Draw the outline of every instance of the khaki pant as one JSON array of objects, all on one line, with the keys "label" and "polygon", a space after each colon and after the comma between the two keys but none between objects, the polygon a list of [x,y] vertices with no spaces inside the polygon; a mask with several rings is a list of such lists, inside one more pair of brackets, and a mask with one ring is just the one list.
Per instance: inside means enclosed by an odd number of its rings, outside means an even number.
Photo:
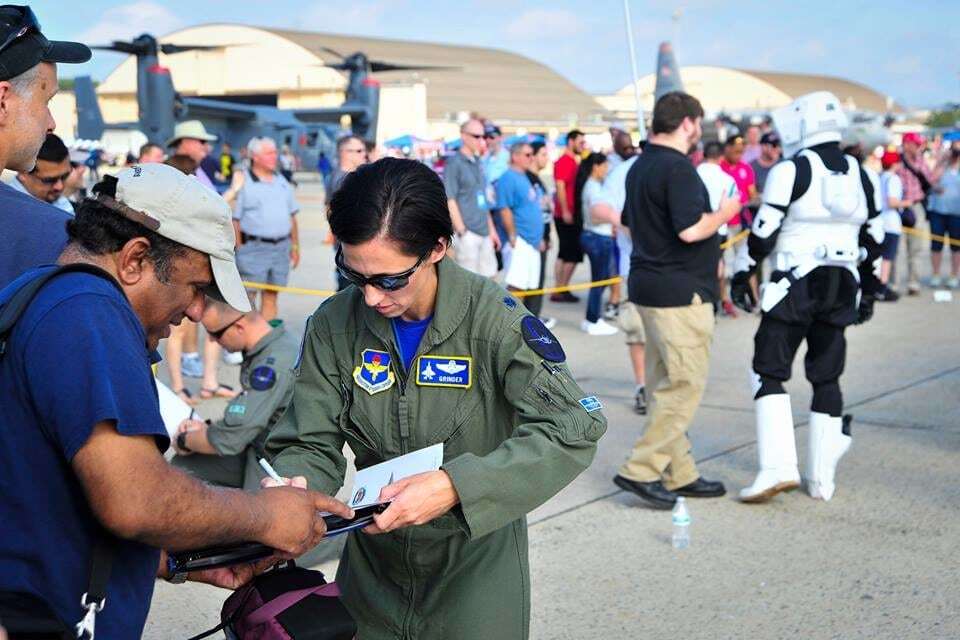
[{"label": "khaki pant", "polygon": [[[903,236],[906,247],[907,286],[912,289],[919,289],[919,281],[921,265],[921,256],[928,241],[925,237],[917,236],[904,232]],[[915,203],[911,208],[916,218],[914,229],[919,230],[923,228],[926,217],[926,213],[924,207],[921,203]]]},{"label": "khaki pant", "polygon": [[619,471],[621,476],[637,482],[663,481],[665,487],[672,490],[695,481],[699,477],[686,433],[702,398],[708,374],[709,354],[714,328],[713,306],[695,295],[692,305],[684,307],[639,307],[647,338],[645,355],[646,383],[650,400],[650,414],[644,434],[635,444],[628,460]]}]

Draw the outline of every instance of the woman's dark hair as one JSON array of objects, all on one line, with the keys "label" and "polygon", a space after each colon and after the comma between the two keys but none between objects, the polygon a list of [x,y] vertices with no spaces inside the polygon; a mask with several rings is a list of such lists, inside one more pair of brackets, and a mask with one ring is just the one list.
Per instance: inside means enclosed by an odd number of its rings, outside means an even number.
[{"label": "woman's dark hair", "polygon": [[653,134],[668,134],[677,130],[685,118],[695,120],[704,116],[703,108],[698,100],[688,94],[678,91],[674,91],[663,95],[655,102],[652,123]]},{"label": "woman's dark hair", "polygon": [[[66,228],[70,243],[76,245],[83,254],[99,256],[119,251],[129,240],[142,236],[151,244],[146,257],[153,263],[158,280],[163,283],[169,282],[173,267],[173,260],[186,255],[187,247],[172,240],[168,239],[125,217],[94,198],[87,197],[78,206],[74,219],[68,220]],[[92,188],[94,196],[101,194],[112,198],[116,197],[117,178],[106,175],[103,180]]]},{"label": "woman's dark hair", "polygon": [[580,162],[575,183],[574,208],[574,217],[575,221],[583,221],[583,214],[582,193],[594,167],[607,162],[607,157],[601,153],[593,152]]},{"label": "woman's dark hair", "polygon": [[440,238],[450,239],[453,232],[444,186],[437,174],[425,165],[411,159],[383,158],[374,163],[363,165],[345,176],[340,186],[331,199],[328,214],[330,230],[339,241],[348,245],[358,245],[382,236],[400,245],[402,251],[411,256],[421,257],[433,249]]}]

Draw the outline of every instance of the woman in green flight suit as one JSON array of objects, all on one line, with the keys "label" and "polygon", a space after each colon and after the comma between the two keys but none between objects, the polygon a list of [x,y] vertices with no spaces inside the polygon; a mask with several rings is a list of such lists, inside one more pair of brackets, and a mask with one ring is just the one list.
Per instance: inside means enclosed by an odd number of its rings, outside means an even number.
[{"label": "woman in green flight suit", "polygon": [[427,446],[443,442],[443,468],[400,480],[385,488],[379,498],[393,502],[365,531],[351,533],[336,576],[346,605],[358,621],[360,639],[526,639],[529,631],[530,599],[526,514],[557,493],[590,464],[606,424],[596,397],[586,395],[573,380],[557,339],[496,283],[458,267],[447,255],[452,229],[443,185],[434,172],[418,162],[388,158],[362,167],[347,176],[330,203],[329,223],[342,248],[337,255],[338,270],[354,285],[324,302],[307,323],[292,403],[266,444],[281,475],[306,477],[309,488],[333,494],[343,483],[346,463],[341,450],[348,443],[360,469]]}]

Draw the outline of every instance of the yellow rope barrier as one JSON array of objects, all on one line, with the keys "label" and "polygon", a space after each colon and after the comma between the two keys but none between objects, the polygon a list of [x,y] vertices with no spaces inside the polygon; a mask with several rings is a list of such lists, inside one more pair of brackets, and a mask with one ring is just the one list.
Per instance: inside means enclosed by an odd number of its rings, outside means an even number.
[{"label": "yellow rope barrier", "polygon": [[926,230],[920,230],[908,227],[903,227],[902,230],[904,233],[918,237],[934,240],[953,246],[960,246],[960,239],[956,239],[940,235],[934,234]]},{"label": "yellow rope barrier", "polygon": [[[598,287],[604,287],[622,282],[622,278],[619,276],[599,281],[533,290],[513,291],[510,293],[516,297],[525,297],[582,290]],[[245,288],[252,289],[322,297],[328,297],[334,295],[335,291],[275,285],[243,281]],[[745,239],[749,234],[749,230],[744,230],[721,244],[721,249],[725,249]]]}]

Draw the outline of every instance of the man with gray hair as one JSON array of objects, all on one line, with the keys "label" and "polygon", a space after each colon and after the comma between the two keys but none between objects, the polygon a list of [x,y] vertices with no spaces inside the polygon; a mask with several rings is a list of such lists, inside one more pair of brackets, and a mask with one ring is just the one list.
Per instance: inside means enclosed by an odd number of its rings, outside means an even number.
[{"label": "man with gray hair", "polygon": [[[5,5],[0,7],[0,128],[0,168],[29,173],[35,168],[37,156],[46,136],[56,125],[48,106],[58,87],[56,63],[80,63],[89,60],[91,52],[86,46],[78,43],[47,40],[42,34],[36,17],[28,7]],[[0,184],[0,269],[0,287],[4,286],[28,268],[56,260],[66,243],[65,224],[69,217],[67,213],[4,184]]]},{"label": "man with gray hair", "polygon": [[[243,280],[286,287],[291,266],[296,269],[300,260],[300,248],[296,215],[299,209],[292,186],[277,172],[278,158],[276,143],[269,137],[255,137],[248,142],[247,149],[251,164],[243,185],[236,197],[233,219],[237,244],[237,264]],[[269,321],[277,316],[277,291],[262,290],[260,312]],[[255,301],[256,291],[250,291],[251,299]]]},{"label": "man with gray hair", "polygon": [[504,282],[509,290],[533,290],[538,289],[541,265],[540,251],[543,247],[543,225],[540,198],[526,175],[534,159],[530,143],[520,142],[510,148],[510,166],[496,182],[496,197],[506,232],[506,240],[512,249],[512,254]]},{"label": "man with gray hair", "polygon": [[448,158],[445,165],[443,179],[455,235],[454,246],[454,257],[458,264],[471,271],[487,277],[494,277],[497,272],[496,250],[500,249],[500,240],[489,212],[491,206],[486,197],[486,178],[483,166],[482,156],[485,149],[484,126],[480,120],[472,118],[460,125],[461,145],[459,150]]}]

